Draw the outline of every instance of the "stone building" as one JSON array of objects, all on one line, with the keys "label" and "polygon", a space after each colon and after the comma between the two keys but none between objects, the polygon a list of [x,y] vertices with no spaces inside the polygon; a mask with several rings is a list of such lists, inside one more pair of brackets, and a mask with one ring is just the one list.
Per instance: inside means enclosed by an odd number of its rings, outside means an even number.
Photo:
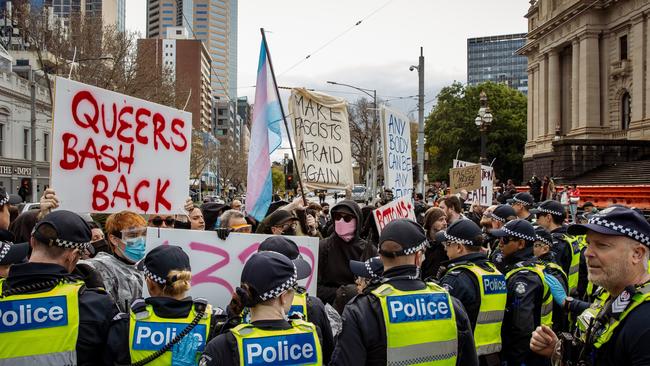
[{"label": "stone building", "polygon": [[[650,80],[648,72],[650,57],[650,0],[532,0],[527,16],[528,22],[528,38],[526,44],[517,52],[528,57],[528,101],[527,140],[524,158],[524,179],[529,178],[532,174],[553,176],[565,181],[580,181],[581,176],[617,163],[634,162],[650,159]],[[620,177],[619,183],[625,183],[625,177]]]}]

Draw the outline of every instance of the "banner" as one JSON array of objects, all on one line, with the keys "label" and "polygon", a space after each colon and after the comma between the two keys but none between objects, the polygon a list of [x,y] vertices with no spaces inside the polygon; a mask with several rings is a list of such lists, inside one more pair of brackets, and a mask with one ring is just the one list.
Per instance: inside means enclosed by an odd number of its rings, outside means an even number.
[{"label": "banner", "polygon": [[[190,230],[172,229],[148,228],[146,242],[147,252],[160,245],[176,245],[182,248],[189,256],[192,270],[192,287],[189,294],[194,297],[202,297],[207,299],[210,304],[225,309],[230,301],[235,288],[240,285],[241,274],[244,264],[252,254],[256,253],[260,243],[271,235],[231,233],[225,241],[218,238],[215,232]],[[301,236],[290,237],[298,246],[302,256],[312,267],[312,273],[307,279],[299,281],[301,285],[306,287],[310,295],[316,296],[316,290],[319,242],[317,238]]]},{"label": "banner", "polygon": [[[493,197],[493,192],[494,170],[493,168],[489,166],[481,165],[481,184],[480,188],[472,191],[468,191],[468,198],[465,203],[471,204],[478,200],[481,206],[488,206],[492,205]],[[453,168],[458,168],[470,166],[478,164],[453,159]]]},{"label": "banner", "polygon": [[188,191],[189,168],[191,144],[192,117],[189,113],[77,82],[57,77],[55,88],[51,169],[51,184],[61,199],[61,208],[77,212],[117,212],[123,210],[130,210],[140,213],[170,213],[182,210]]},{"label": "banner", "polygon": [[402,197],[392,201],[389,203],[374,210],[373,213],[374,218],[379,234],[387,224],[395,219],[406,218],[416,221],[416,218],[414,210],[414,206],[410,197]]},{"label": "banner", "polygon": [[351,190],[353,183],[353,176],[349,126],[346,103],[344,99],[301,89],[293,89],[289,101],[289,115],[291,116],[295,141],[297,166],[306,190],[327,189],[340,189]]},{"label": "banner", "polygon": [[395,198],[404,197],[411,197],[413,192],[413,170],[411,144],[410,124],[407,118],[399,113],[382,106],[381,111],[381,131],[383,146],[384,186],[392,190]]},{"label": "banner", "polygon": [[462,190],[473,191],[481,188],[481,167],[477,165],[472,165],[467,167],[457,168],[451,168],[449,171],[451,193],[454,194]]}]

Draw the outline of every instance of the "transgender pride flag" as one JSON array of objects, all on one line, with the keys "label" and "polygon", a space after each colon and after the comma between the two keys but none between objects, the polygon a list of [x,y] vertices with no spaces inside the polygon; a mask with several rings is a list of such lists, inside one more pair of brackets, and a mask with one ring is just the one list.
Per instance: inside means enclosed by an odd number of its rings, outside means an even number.
[{"label": "transgender pride flag", "polygon": [[263,39],[261,47],[258,68],[255,98],[252,122],[251,140],[248,158],[247,187],[246,206],[248,214],[260,221],[264,218],[272,200],[273,189],[270,156],[281,144],[280,123],[283,119],[281,108],[265,41]]}]

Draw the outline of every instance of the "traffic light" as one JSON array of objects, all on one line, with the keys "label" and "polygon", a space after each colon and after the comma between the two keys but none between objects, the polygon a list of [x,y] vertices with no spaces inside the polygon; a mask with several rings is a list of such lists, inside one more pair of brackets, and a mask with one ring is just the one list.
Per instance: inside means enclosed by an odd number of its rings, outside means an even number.
[{"label": "traffic light", "polygon": [[285,190],[290,190],[294,188],[293,181],[293,176],[291,175],[286,175],[285,180]]}]

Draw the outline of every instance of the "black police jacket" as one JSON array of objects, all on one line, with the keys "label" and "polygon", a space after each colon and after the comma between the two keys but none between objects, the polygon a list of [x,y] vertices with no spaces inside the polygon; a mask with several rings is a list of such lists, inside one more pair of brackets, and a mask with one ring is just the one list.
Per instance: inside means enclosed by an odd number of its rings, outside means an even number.
[{"label": "black police jacket", "polygon": [[[129,331],[130,315],[126,313],[120,313],[113,318],[108,337],[106,350],[103,357],[105,365],[112,366],[116,364],[126,365],[140,360],[131,360],[129,344]],[[153,310],[158,317],[171,319],[180,318],[185,319],[192,309],[194,302],[190,296],[182,300],[178,300],[166,297],[151,297],[145,299],[145,303],[152,306]],[[224,325],[227,317],[222,309],[213,307],[213,311],[211,315],[210,328],[206,343],[219,333],[219,327]]]},{"label": "black police jacket", "polygon": [[[512,275],[507,281],[507,300],[502,329],[502,361],[509,365],[524,365],[529,366],[550,365],[549,360],[532,352],[529,345],[532,332],[540,325],[541,317],[541,307],[543,300],[544,286],[537,274],[531,271],[523,270]],[[510,271],[525,265],[533,263],[532,247],[528,247],[505,258],[506,274]]]},{"label": "black police jacket", "polygon": [[[556,279],[557,279],[562,286],[565,292],[568,294],[568,279],[565,273],[562,272],[558,269],[548,265],[548,263],[552,263],[559,265],[556,261],[554,252],[550,251],[545,255],[537,258],[536,262],[544,266],[545,266],[545,272],[551,275]],[[563,331],[569,331],[570,325],[566,312],[563,307],[554,301],[553,304],[553,318],[552,316],[553,324],[552,329],[557,333]]]},{"label": "black police jacket", "polygon": [[[352,299],[345,307],[343,314],[343,328],[341,333],[338,337],[336,346],[330,365],[386,365],[387,343],[384,320],[379,299],[368,292],[379,284],[375,283],[364,291],[364,293]],[[458,334],[458,348],[457,365],[470,366],[478,364],[472,329],[466,312],[461,303],[456,299],[452,297]],[[403,291],[421,290],[426,286],[424,282],[416,279],[408,279],[409,276],[416,277],[418,272],[415,266],[401,266],[387,270],[384,274],[384,280],[388,280],[396,288]]]},{"label": "black police jacket", "polygon": [[551,233],[553,240],[553,245],[551,249],[555,254],[556,263],[560,265],[567,275],[568,276],[571,265],[572,255],[572,248],[570,244],[565,240],[565,236],[567,232],[567,228],[565,226],[561,226],[551,231]]},{"label": "black police jacket", "polygon": [[[88,288],[82,287],[79,293],[79,327],[76,348],[78,365],[96,365],[101,364],[101,359],[105,346],[111,320],[118,311],[109,294],[101,289]],[[5,283],[7,289],[13,289],[57,279],[68,278],[72,280],[80,279],[69,274],[65,268],[57,264],[39,263],[26,263],[12,265]],[[27,292],[23,293],[33,293],[50,291],[53,287],[38,291]]]},{"label": "black police jacket", "polygon": [[[204,366],[239,366],[240,364],[238,345],[235,336],[230,332],[219,335],[208,343],[199,361],[199,365]],[[281,319],[279,320],[261,320],[250,323],[259,329],[268,330],[285,330],[291,328],[291,324],[286,320]],[[317,326],[317,332],[322,346],[322,340],[320,330]]]}]

